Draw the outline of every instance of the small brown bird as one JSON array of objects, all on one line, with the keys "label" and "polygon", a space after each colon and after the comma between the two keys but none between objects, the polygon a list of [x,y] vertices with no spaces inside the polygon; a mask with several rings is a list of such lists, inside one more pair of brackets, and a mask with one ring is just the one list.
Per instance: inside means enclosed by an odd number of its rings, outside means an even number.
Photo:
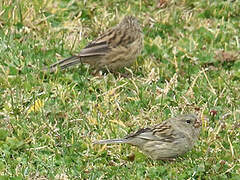
[{"label": "small brown bird", "polygon": [[187,115],[183,115],[171,118],[151,128],[146,128],[138,130],[137,132],[129,135],[122,139],[115,139],[95,141],[94,144],[102,144],[121,143],[125,143],[136,146],[139,148],[153,159],[156,160],[170,160],[178,156],[183,154],[192,149],[199,136],[201,128],[201,123],[195,114],[189,114]]},{"label": "small brown bird", "polygon": [[50,68],[45,68],[46,71],[55,72],[58,67],[62,69],[81,63],[88,63],[97,70],[101,70],[106,69],[113,72],[123,67],[131,66],[135,60],[140,53],[143,47],[143,36],[142,31],[137,19],[132,16],[125,16],[119,24],[112,28],[108,30],[102,35],[95,40],[89,43],[86,47],[81,50],[79,54],[59,61],[51,65]]}]

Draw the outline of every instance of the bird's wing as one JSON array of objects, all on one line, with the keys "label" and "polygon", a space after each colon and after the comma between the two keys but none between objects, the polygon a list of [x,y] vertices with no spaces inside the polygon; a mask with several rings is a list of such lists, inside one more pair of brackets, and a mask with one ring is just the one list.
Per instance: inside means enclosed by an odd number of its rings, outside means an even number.
[{"label": "bird's wing", "polygon": [[153,131],[152,128],[143,128],[145,129],[141,129],[134,133],[130,134],[126,137],[124,138],[127,139],[138,138],[148,140],[159,140],[159,139],[158,137],[153,135]]},{"label": "bird's wing", "polygon": [[153,129],[153,135],[161,139],[161,141],[170,142],[172,142],[177,138],[176,133],[173,126],[167,121],[165,121],[160,124],[156,125]]},{"label": "bird's wing", "polygon": [[95,40],[89,43],[86,47],[81,50],[78,56],[81,57],[98,56],[104,55],[110,51],[112,47],[113,47],[111,42],[115,35],[114,30],[112,29],[107,30],[104,34],[100,36]]},{"label": "bird's wing", "polygon": [[135,35],[133,35],[124,29],[119,27],[120,26],[116,26],[106,31],[105,33],[100,36],[95,40],[91,42],[80,52],[80,56],[86,56],[98,54],[99,55],[103,55],[108,52],[112,48],[120,47],[124,47],[128,48],[129,44],[133,43],[135,40]]},{"label": "bird's wing", "polygon": [[126,137],[126,139],[137,137],[138,138],[150,140],[155,141],[172,142],[177,138],[175,133],[171,125],[167,122],[163,122],[163,123],[157,125],[152,128],[146,128],[138,130],[136,133],[131,134]]},{"label": "bird's wing", "polygon": [[103,56],[111,49],[107,43],[105,42],[103,43],[97,43],[95,44],[91,47],[86,47],[80,51],[80,54],[79,52],[78,57],[84,57],[99,56]]}]

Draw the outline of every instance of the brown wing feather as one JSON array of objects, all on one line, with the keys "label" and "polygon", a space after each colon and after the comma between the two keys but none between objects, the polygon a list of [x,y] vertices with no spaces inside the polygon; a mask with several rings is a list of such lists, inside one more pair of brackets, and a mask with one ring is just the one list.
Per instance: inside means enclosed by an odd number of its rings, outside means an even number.
[{"label": "brown wing feather", "polygon": [[111,38],[114,38],[115,34],[114,30],[112,28],[105,33],[99,37],[95,40],[89,43],[86,47],[81,50],[78,56],[81,57],[86,57],[100,55],[100,56],[104,55],[110,51],[112,47],[110,42]]},{"label": "brown wing feather", "polygon": [[163,138],[162,140],[166,142],[172,142],[176,139],[174,131],[170,124],[170,122],[169,124],[166,120],[165,122],[163,122],[160,124],[156,125],[153,129],[153,135],[155,135],[155,136]]},{"label": "brown wing feather", "polygon": [[98,56],[102,56],[106,54],[111,48],[108,48],[110,47],[106,44],[96,44],[96,45],[91,47],[82,49],[79,54],[78,56],[81,57],[85,57]]},{"label": "brown wing feather", "polygon": [[137,137],[142,139],[155,140],[161,140],[163,142],[173,142],[176,138],[175,134],[173,129],[169,123],[165,121],[165,122],[162,123],[157,125],[152,128],[147,128],[141,129],[136,132],[125,137],[125,139],[128,139]]}]

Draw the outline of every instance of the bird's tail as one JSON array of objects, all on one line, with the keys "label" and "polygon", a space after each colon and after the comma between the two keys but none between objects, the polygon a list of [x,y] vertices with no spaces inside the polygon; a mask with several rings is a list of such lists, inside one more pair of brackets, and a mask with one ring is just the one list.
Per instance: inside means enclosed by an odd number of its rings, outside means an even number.
[{"label": "bird's tail", "polygon": [[111,144],[124,143],[128,143],[128,140],[126,139],[108,139],[110,140],[105,140],[95,141],[92,143],[97,144]]},{"label": "bird's tail", "polygon": [[74,56],[67,58],[59,61],[53,64],[49,67],[44,68],[44,71],[47,71],[51,72],[51,73],[56,71],[58,67],[62,69],[64,69],[71,66],[75,65],[79,63],[81,63],[81,58],[78,56]]}]

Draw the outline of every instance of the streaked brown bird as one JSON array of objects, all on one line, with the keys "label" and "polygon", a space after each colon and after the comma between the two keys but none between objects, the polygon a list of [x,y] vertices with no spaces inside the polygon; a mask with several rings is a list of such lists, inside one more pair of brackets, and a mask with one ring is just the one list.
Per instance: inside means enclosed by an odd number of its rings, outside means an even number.
[{"label": "streaked brown bird", "polygon": [[108,30],[95,40],[89,43],[86,47],[81,50],[79,54],[59,61],[53,64],[49,68],[45,68],[46,71],[55,72],[58,67],[62,69],[82,63],[87,63],[97,70],[101,70],[105,69],[114,72],[121,68],[131,66],[136,59],[140,54],[143,47],[143,36],[142,31],[137,19],[133,16],[125,16],[119,24],[112,28]]},{"label": "streaked brown bird", "polygon": [[137,132],[129,135],[122,139],[114,139],[95,141],[94,144],[102,144],[121,143],[125,143],[136,146],[142,150],[145,153],[155,160],[170,160],[191,150],[198,139],[200,133],[201,127],[201,122],[196,115],[192,114],[186,115],[181,115],[167,120],[150,128],[146,128],[138,130]]}]

